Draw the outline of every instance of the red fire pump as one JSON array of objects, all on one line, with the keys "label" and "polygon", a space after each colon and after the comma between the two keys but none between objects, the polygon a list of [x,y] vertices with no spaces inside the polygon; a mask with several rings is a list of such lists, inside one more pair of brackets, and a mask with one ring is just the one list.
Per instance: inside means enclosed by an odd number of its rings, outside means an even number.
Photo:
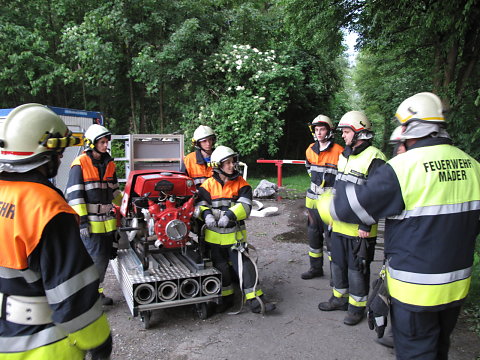
[{"label": "red fire pump", "polygon": [[196,188],[193,180],[181,172],[158,170],[136,170],[129,173],[121,205],[117,212],[119,243],[118,256],[111,263],[129,308],[134,316],[140,315],[146,328],[149,328],[150,316],[153,310],[183,305],[194,305],[200,318],[205,319],[209,313],[208,303],[219,303],[221,299],[221,273],[213,266],[211,261],[203,256],[202,249],[190,231],[193,223]]},{"label": "red fire pump", "polygon": [[194,211],[194,196],[196,192],[196,188],[192,179],[180,172],[168,172],[157,170],[139,170],[131,172],[125,188],[124,195],[120,209],[122,220],[121,229],[127,232],[128,240],[132,243],[132,247],[141,259],[145,267],[148,265],[147,260],[148,255],[166,249],[174,249],[184,247],[189,239],[188,235],[191,228],[191,222]]}]

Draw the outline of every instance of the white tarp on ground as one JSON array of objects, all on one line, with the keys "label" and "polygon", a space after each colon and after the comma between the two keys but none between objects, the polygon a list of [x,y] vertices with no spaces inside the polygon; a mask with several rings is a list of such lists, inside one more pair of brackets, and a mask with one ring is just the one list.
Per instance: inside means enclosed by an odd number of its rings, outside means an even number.
[{"label": "white tarp on ground", "polygon": [[272,216],[277,214],[278,212],[278,207],[264,207],[263,203],[257,200],[253,200],[252,209],[250,214],[251,216],[260,217]]}]

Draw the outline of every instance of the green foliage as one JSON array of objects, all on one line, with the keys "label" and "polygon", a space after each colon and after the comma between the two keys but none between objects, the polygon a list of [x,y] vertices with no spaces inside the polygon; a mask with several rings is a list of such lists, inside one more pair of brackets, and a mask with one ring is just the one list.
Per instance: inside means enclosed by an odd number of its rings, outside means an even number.
[{"label": "green foliage", "polygon": [[[365,1],[359,8],[358,21],[351,26],[360,33],[361,56],[357,76],[357,84],[368,112],[382,119],[388,119],[394,115],[396,107],[407,97],[422,91],[432,91],[438,94],[444,102],[449,123],[448,129],[456,144],[479,159],[480,151],[477,145],[479,140],[478,123],[480,108],[475,103],[480,85],[480,51],[480,28],[477,23],[480,11],[477,0],[445,1],[418,1],[413,3],[407,0],[395,1],[381,0],[379,1]],[[383,134],[384,142],[394,127],[384,120]]]},{"label": "green foliage", "polygon": [[[94,21],[90,22],[88,21],[79,26],[75,25],[67,28],[63,32],[61,53],[68,59],[68,63],[61,67],[66,83],[84,82],[89,85],[94,86],[114,86],[116,79],[116,70],[120,61],[120,55],[113,43],[104,39],[97,33],[90,31],[92,27],[96,28],[101,25]],[[88,19],[102,21],[97,17],[89,17]],[[67,66],[71,63],[71,67]]]},{"label": "green foliage", "polygon": [[387,150],[389,136],[398,124],[394,117],[397,107],[403,100],[423,87],[429,78],[422,64],[416,63],[409,60],[400,58],[396,52],[374,53],[366,49],[361,51],[357,58],[357,65],[354,77],[356,88],[361,93],[361,108],[367,115],[372,122],[374,130],[376,134],[375,141],[375,145],[385,151]]},{"label": "green foliage", "polygon": [[465,313],[473,331],[475,331],[480,337],[480,305],[478,302],[480,295],[480,236],[477,237],[475,254],[474,255],[474,264],[472,274],[472,281],[470,290],[466,305],[464,309],[464,313]]},{"label": "green foliage", "polygon": [[[201,121],[206,120],[219,129],[220,140],[239,148],[245,154],[253,157],[272,156],[280,151],[302,154],[310,139],[304,124],[320,112],[329,112],[331,101],[342,84],[340,68],[345,65],[336,60],[342,51],[340,34],[333,24],[328,30],[317,29],[316,36],[327,41],[308,42],[308,37],[299,42],[294,37],[298,29],[284,24],[288,18],[294,20],[295,6],[284,7],[275,2],[252,1],[182,0],[171,2],[144,0],[129,2],[118,0],[85,1],[80,4],[71,0],[54,0],[48,3],[42,2],[13,0],[8,2],[0,15],[0,59],[4,65],[0,71],[0,90],[2,107],[11,107],[23,102],[34,101],[51,105],[103,111],[108,124],[115,133],[141,132],[148,133],[187,131],[187,137]],[[247,44],[251,48],[238,56],[249,56],[238,70],[231,52],[236,44]],[[215,54],[225,54],[231,57],[223,59]],[[334,109],[342,108],[338,102]],[[253,48],[262,49],[255,53]]]},{"label": "green foliage", "polygon": [[280,3],[285,9],[285,23],[289,32],[297,43],[302,45],[306,49],[314,52],[328,59],[334,59],[341,55],[344,49],[340,45],[343,39],[343,35],[341,29],[347,25],[349,13],[353,10],[349,1],[321,0],[281,0]]},{"label": "green foliage", "polygon": [[286,109],[290,100],[289,95],[303,82],[303,75],[301,71],[290,63],[287,55],[276,53],[274,49],[262,51],[248,45],[226,45],[222,52],[211,56],[205,63],[204,68],[210,79],[208,83],[210,94],[201,108],[196,120],[186,125],[185,129],[190,135],[197,125],[203,124],[210,125],[218,135],[218,144],[228,144],[233,148],[241,150],[242,155],[248,155],[256,151],[261,147],[266,147],[271,156],[278,150],[278,140],[282,134],[284,121],[280,116]]}]

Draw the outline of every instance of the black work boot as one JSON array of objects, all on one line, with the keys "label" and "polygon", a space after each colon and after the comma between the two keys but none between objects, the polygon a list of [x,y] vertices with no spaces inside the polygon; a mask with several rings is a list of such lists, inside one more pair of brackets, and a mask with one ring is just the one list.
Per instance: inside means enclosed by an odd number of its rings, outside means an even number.
[{"label": "black work boot", "polygon": [[309,270],[301,274],[301,278],[305,280],[314,278],[318,277],[322,277],[324,274],[322,267],[317,269],[312,267]]},{"label": "black work boot", "polygon": [[229,296],[224,296],[222,297],[222,301],[220,304],[216,304],[215,307],[215,312],[218,313],[222,313],[226,311],[227,309],[231,308],[234,304],[234,295],[227,295]]},{"label": "black work boot", "polygon": [[[252,312],[255,313],[261,313],[262,309],[260,302],[257,298],[252,298],[254,299],[247,300],[247,304]],[[263,302],[264,308],[265,313],[272,311],[276,309],[276,304],[265,301],[265,299],[263,295],[259,297],[262,302]]]},{"label": "black work boot", "polygon": [[113,305],[113,299],[104,295],[103,291],[102,293],[100,293],[100,294],[102,305],[108,306]]},{"label": "black work boot", "polygon": [[346,298],[338,298],[334,296],[330,296],[332,297],[326,302],[320,302],[318,306],[319,310],[324,311],[330,311],[339,310],[346,311],[348,308],[348,299]]},{"label": "black work boot", "polygon": [[344,324],[351,326],[353,326],[359,323],[364,317],[364,312],[356,312],[348,311],[347,314],[344,319]]}]

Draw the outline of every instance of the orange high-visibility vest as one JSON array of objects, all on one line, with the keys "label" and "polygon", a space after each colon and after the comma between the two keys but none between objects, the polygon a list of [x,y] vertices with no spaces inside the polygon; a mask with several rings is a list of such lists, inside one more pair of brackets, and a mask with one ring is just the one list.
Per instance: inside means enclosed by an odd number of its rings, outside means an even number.
[{"label": "orange high-visibility vest", "polygon": [[212,177],[213,173],[213,169],[205,163],[197,163],[197,151],[190,153],[184,157],[184,163],[188,176],[193,179],[197,187],[201,185],[206,179]]},{"label": "orange high-visibility vest", "polygon": [[28,267],[27,258],[39,244],[44,228],[53,217],[60,213],[65,213],[76,214],[59,193],[45,185],[31,182],[14,182],[1,180],[0,183],[0,227],[1,231],[0,242],[0,266],[15,269],[24,269]]},{"label": "orange high-visibility vest", "polygon": [[84,177],[84,182],[97,181],[103,180],[104,181],[109,181],[113,180],[113,178],[115,171],[115,163],[112,161],[107,164],[106,170],[103,179],[100,179],[98,169],[94,166],[92,161],[88,155],[84,153],[75,159],[71,166],[80,165],[82,169],[83,179]]}]

